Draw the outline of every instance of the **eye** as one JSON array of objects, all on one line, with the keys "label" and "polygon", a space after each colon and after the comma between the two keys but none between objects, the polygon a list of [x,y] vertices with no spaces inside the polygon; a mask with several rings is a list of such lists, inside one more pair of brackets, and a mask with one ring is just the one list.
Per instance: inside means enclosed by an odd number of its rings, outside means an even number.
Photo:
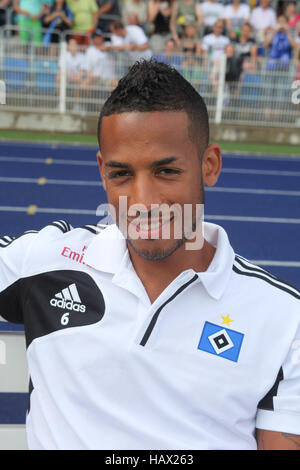
[{"label": "eye", "polygon": [[181,171],[173,168],[162,168],[157,171],[158,174],[167,175],[177,175],[181,173]]},{"label": "eye", "polygon": [[129,176],[130,174],[131,173],[127,170],[120,170],[116,171],[110,172],[108,174],[108,178],[111,179],[115,179]]}]

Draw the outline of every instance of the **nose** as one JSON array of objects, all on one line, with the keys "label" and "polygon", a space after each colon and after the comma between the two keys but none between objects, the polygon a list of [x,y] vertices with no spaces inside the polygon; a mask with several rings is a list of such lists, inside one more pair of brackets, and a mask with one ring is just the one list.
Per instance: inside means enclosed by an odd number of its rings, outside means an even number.
[{"label": "nose", "polygon": [[159,205],[163,202],[159,187],[154,178],[148,174],[136,176],[132,184],[129,200],[129,208],[131,207],[133,211],[137,211],[150,214],[152,204]]}]

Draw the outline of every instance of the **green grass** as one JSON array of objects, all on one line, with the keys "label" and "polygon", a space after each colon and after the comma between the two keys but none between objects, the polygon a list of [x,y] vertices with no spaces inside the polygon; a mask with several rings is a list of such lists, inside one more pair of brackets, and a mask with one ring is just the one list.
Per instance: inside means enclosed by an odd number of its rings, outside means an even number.
[{"label": "green grass", "polygon": [[[97,145],[97,141],[96,136],[83,135],[79,134],[44,133],[0,130],[0,140],[32,142],[57,143],[91,145]],[[224,152],[241,152],[265,154],[280,155],[298,155],[300,158],[300,146],[275,144],[244,142],[230,142],[228,141],[224,142],[218,142]]]},{"label": "green grass", "polygon": [[17,141],[29,142],[52,143],[58,143],[90,145],[97,145],[97,140],[96,136],[92,136],[79,134],[75,134],[49,133],[31,132],[23,131],[14,131],[0,130],[0,140]]},{"label": "green grass", "polygon": [[273,144],[262,143],[246,142],[218,142],[220,145],[223,151],[230,152],[241,152],[265,154],[278,155],[296,155],[300,157],[300,146],[293,145]]}]

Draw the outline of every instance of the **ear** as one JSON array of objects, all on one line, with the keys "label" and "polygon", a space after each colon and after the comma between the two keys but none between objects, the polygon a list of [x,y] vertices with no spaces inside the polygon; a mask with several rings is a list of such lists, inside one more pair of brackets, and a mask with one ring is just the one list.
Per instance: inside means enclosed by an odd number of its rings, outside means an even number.
[{"label": "ear", "polygon": [[220,173],[222,168],[222,163],[221,150],[218,144],[212,143],[214,144],[209,145],[205,151],[202,158],[202,167],[203,181],[204,185],[209,186],[214,186],[217,182]]},{"label": "ear", "polygon": [[103,184],[103,186],[106,192],[106,185],[104,172],[104,168],[103,159],[100,151],[98,151],[97,154],[97,160],[100,172],[101,177]]}]

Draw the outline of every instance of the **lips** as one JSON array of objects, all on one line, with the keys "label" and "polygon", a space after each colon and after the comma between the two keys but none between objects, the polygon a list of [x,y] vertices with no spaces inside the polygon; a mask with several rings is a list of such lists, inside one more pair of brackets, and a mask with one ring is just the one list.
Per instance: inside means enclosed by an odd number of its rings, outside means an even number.
[{"label": "lips", "polygon": [[154,219],[142,221],[141,220],[135,221],[130,222],[138,234],[140,239],[154,239],[161,238],[163,231],[163,227],[172,222],[173,218],[165,220],[156,220]]}]

